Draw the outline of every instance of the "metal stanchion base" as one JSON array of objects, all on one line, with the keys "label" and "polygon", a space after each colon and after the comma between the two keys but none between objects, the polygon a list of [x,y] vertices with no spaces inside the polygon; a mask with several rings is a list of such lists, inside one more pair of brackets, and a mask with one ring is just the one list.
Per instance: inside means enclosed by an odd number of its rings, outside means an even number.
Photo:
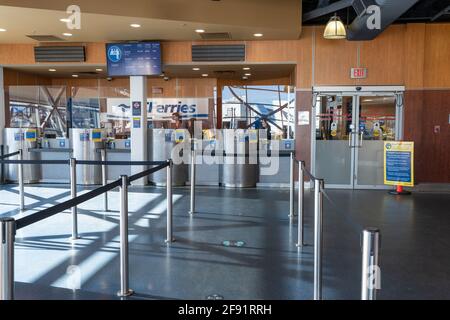
[{"label": "metal stanchion base", "polygon": [[388,192],[389,194],[394,195],[411,195],[412,193],[408,191],[405,191],[399,192],[395,190],[392,190]]},{"label": "metal stanchion base", "polygon": [[124,293],[123,294],[120,290],[117,294],[117,296],[122,297],[127,297],[132,295],[136,292],[133,291],[135,290],[129,289]]},{"label": "metal stanchion base", "polygon": [[305,243],[301,244],[297,243],[296,246],[298,248],[302,248],[307,246],[307,244],[303,244]]},{"label": "metal stanchion base", "polygon": [[191,215],[194,215],[195,214],[195,210],[194,212],[192,211],[187,212]]},{"label": "metal stanchion base", "polygon": [[72,241],[80,240],[82,238],[79,236],[75,237],[70,237],[69,240]]},{"label": "metal stanchion base", "polygon": [[166,239],[165,242],[167,244],[175,242],[176,241],[174,238],[171,240]]}]

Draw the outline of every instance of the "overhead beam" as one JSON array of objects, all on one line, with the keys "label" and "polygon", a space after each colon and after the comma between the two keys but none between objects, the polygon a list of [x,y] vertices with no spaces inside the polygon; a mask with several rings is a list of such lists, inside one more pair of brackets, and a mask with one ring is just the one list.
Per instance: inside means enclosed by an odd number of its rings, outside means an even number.
[{"label": "overhead beam", "polygon": [[325,7],[316,9],[312,11],[308,12],[303,15],[303,20],[304,22],[315,19],[322,16],[344,9],[348,7],[352,6],[355,1],[356,0],[342,0],[331,4]]},{"label": "overhead beam", "polygon": [[450,6],[447,7],[438,13],[433,17],[432,16],[431,21],[435,21],[436,20],[442,16],[448,14],[450,14]]}]

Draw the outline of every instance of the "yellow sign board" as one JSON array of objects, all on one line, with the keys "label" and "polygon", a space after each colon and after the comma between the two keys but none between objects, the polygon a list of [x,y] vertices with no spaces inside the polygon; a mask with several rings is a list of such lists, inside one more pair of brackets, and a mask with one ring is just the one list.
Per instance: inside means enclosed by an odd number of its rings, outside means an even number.
[{"label": "yellow sign board", "polygon": [[384,143],[384,184],[387,185],[413,187],[414,185],[414,142],[389,141]]}]

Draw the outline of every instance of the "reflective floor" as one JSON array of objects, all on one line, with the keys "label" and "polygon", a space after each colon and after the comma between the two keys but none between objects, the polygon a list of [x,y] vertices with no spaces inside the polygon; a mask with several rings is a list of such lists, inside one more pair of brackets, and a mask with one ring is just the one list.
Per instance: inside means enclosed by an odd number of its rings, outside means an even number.
[{"label": "reflective floor", "polygon": [[[184,188],[174,190],[174,234],[176,241],[170,245],[164,244],[166,230],[165,189],[132,187],[129,194],[130,260],[130,287],[137,292],[131,299],[205,299],[214,293],[226,299],[313,299],[313,250],[312,243],[313,193],[306,191],[306,248],[296,249],[297,221],[291,222],[288,217],[288,190],[274,189],[235,190],[211,188],[198,188],[197,206],[198,212],[193,217],[189,216],[189,190]],[[382,191],[327,190],[328,198],[324,200],[324,260],[323,299],[360,299],[361,266],[360,235],[363,227],[380,227],[382,234],[381,262],[382,284],[378,299],[450,299],[450,193],[416,193],[408,197],[394,197]],[[16,297],[20,299],[115,299],[120,286],[119,267],[119,227],[118,222],[119,192],[109,193],[110,212],[103,212],[103,198],[99,197],[79,206],[79,231],[82,239],[71,243],[71,212],[62,213],[18,231],[15,249]],[[28,211],[21,215],[17,210],[18,196],[17,185],[0,186],[0,215],[19,218],[68,199],[70,193],[67,185],[35,185],[26,187]],[[224,247],[222,241],[235,240],[246,242],[243,247]]]}]

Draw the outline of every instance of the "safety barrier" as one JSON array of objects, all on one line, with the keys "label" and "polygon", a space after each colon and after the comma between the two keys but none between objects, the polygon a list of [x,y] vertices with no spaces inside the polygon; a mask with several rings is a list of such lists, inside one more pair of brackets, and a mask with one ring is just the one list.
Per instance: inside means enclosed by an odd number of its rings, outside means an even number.
[{"label": "safety barrier", "polygon": [[[325,194],[325,181],[314,176],[306,169],[305,162],[296,160],[292,151],[290,166],[290,199],[289,203],[290,211],[289,217],[293,219],[295,215],[294,209],[295,185],[295,163],[298,163],[298,179],[299,183],[298,194],[298,228],[297,247],[304,247],[304,197],[305,175],[313,182],[314,190],[314,300],[322,300],[322,284],[323,280],[322,271],[323,249],[323,199]],[[367,228],[363,230],[362,237],[362,287],[361,300],[376,300],[376,291],[379,287],[380,276],[379,271],[379,261],[380,231],[375,228]],[[326,199],[330,200],[328,195]]]},{"label": "safety barrier", "polygon": [[[167,237],[166,242],[173,242],[172,221],[173,210],[172,183],[172,175],[173,163],[171,159],[164,162],[130,162],[136,165],[154,165],[156,166],[137,174],[130,176],[123,175],[120,179],[88,192],[79,196],[72,192],[72,199],[35,213],[17,220],[10,218],[0,218],[0,300],[10,300],[14,299],[14,244],[16,231],[60,213],[66,210],[75,208],[79,205],[87,201],[118,187],[121,189],[120,206],[120,290],[118,295],[123,297],[131,295],[133,292],[129,287],[128,235],[128,186],[132,182],[143,178],[151,174],[167,167],[167,184],[166,188],[167,196]],[[72,239],[78,238],[76,210],[72,212]],[[95,161],[79,161],[78,163],[88,165],[99,164]],[[77,163],[74,159],[70,160],[71,168],[76,168]],[[101,162],[105,165],[117,164],[117,162]],[[76,171],[72,171],[71,176],[75,173],[74,177],[76,177]],[[77,181],[72,179],[71,186]],[[39,161],[46,164],[50,161]]]}]

